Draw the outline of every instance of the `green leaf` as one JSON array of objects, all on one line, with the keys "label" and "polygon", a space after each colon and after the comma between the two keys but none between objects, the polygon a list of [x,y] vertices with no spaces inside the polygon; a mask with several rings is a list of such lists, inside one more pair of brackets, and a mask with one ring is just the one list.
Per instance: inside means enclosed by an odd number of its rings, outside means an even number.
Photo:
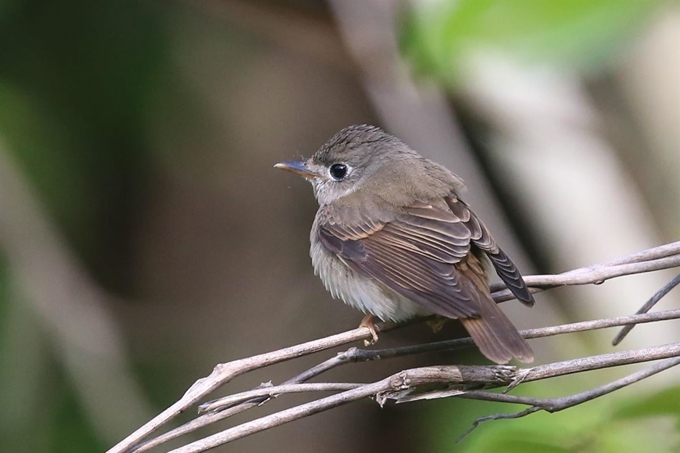
[{"label": "green leaf", "polygon": [[476,49],[492,49],[509,52],[522,59],[537,62],[548,62],[586,68],[595,67],[607,62],[626,42],[660,2],[655,0],[458,0],[445,2],[421,2],[419,9],[415,10],[405,31],[403,42],[404,51],[418,69],[429,74],[449,78],[455,76],[458,64],[468,51]]}]

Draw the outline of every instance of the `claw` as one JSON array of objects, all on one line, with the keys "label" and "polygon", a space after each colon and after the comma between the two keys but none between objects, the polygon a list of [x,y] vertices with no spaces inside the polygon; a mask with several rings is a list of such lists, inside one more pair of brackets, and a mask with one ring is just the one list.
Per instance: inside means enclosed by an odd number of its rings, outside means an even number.
[{"label": "claw", "polygon": [[431,329],[434,334],[438,333],[444,326],[448,319],[444,317],[438,316],[436,316],[434,320],[426,321],[426,323]]},{"label": "claw", "polygon": [[367,314],[362,320],[359,327],[367,327],[370,331],[372,338],[371,340],[364,340],[364,345],[369,346],[375,344],[378,340],[378,330],[379,330],[375,324],[374,317],[372,314]]}]

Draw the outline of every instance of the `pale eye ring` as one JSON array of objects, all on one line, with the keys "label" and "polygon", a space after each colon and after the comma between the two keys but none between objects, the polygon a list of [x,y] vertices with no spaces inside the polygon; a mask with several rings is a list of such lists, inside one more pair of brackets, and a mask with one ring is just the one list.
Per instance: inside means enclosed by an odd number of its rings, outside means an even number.
[{"label": "pale eye ring", "polygon": [[329,174],[334,180],[339,181],[343,179],[348,175],[349,169],[347,165],[339,163],[335,163],[329,167]]}]

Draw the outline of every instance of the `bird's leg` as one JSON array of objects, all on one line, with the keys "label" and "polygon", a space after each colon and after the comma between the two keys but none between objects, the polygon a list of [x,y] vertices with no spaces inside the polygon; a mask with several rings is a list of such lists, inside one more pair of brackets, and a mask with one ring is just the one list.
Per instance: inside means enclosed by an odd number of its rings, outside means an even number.
[{"label": "bird's leg", "polygon": [[427,321],[426,322],[426,323],[431,329],[434,334],[438,333],[444,326],[444,325],[448,319],[444,317],[436,315],[434,319]]},{"label": "bird's leg", "polygon": [[372,340],[364,340],[365,347],[374,344],[378,341],[378,331],[375,324],[374,317],[372,314],[367,314],[362,320],[359,327],[366,327],[369,329],[372,336]]}]

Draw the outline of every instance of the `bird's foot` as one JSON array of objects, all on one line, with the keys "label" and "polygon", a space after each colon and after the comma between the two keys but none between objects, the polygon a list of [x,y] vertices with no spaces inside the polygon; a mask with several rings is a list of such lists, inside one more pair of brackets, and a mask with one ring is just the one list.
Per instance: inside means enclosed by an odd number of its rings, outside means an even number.
[{"label": "bird's foot", "polygon": [[378,340],[378,329],[375,323],[373,314],[367,314],[362,320],[359,327],[367,327],[370,331],[372,338],[371,340],[364,340],[364,345],[369,346],[375,344]]},{"label": "bird's foot", "polygon": [[435,318],[426,322],[426,323],[431,329],[434,334],[438,333],[444,326],[448,318],[443,317],[439,316],[435,316]]}]

